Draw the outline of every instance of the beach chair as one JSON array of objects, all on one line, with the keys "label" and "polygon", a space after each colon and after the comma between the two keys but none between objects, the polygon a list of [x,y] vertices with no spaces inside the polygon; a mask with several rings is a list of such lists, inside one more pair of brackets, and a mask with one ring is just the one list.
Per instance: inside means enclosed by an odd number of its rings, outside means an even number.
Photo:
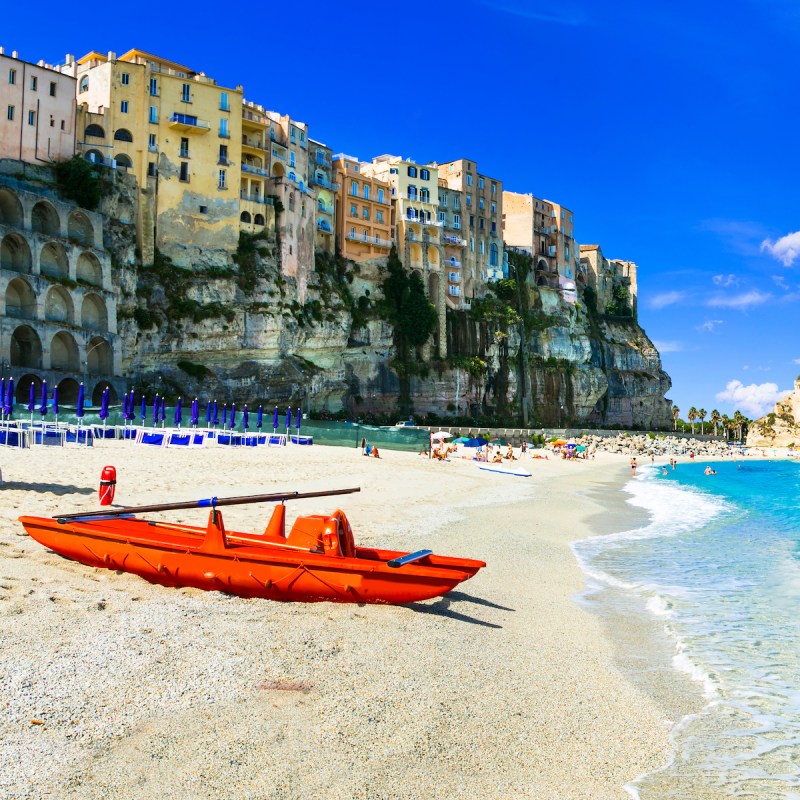
[{"label": "beach chair", "polygon": [[2,423],[0,426],[0,445],[9,447],[26,448],[30,446],[28,432],[17,426],[16,423]]},{"label": "beach chair", "polygon": [[63,427],[53,424],[44,423],[31,429],[29,433],[29,438],[31,446],[64,446],[65,442],[65,431]]},{"label": "beach chair", "polygon": [[307,435],[291,435],[290,440],[292,444],[303,445],[313,445],[313,436]]},{"label": "beach chair", "polygon": [[94,436],[91,427],[85,427],[72,425],[68,425],[64,430],[64,444],[67,445],[73,444],[79,446],[92,447],[94,444]]},{"label": "beach chair", "polygon": [[192,431],[192,447],[204,447],[206,443],[207,439],[207,432],[203,430],[196,429]]},{"label": "beach chair", "polygon": [[193,433],[189,430],[173,430],[175,429],[166,431],[166,437],[165,446],[167,447],[190,448],[194,446],[193,441]]},{"label": "beach chair", "polygon": [[286,445],[286,434],[269,434],[267,442],[268,446],[282,446]]},{"label": "beach chair", "polygon": [[163,447],[166,443],[167,436],[165,430],[140,428],[136,435],[135,444],[144,446]]}]

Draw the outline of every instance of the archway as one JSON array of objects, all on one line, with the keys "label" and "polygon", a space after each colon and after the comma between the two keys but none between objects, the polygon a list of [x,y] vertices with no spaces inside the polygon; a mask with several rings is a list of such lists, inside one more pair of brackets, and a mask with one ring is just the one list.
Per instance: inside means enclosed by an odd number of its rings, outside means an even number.
[{"label": "archway", "polygon": [[16,329],[12,335],[10,353],[11,366],[15,366],[36,369],[42,369],[42,344],[37,334],[29,325],[22,325]]},{"label": "archway", "polygon": [[440,264],[439,259],[439,252],[437,248],[433,246],[429,246],[427,251],[428,263],[431,268],[438,268]]},{"label": "archway", "polygon": [[422,266],[422,249],[420,245],[416,243],[412,243],[410,249],[410,259],[412,268],[418,268]]},{"label": "archway", "polygon": [[84,252],[79,255],[76,267],[76,278],[80,281],[96,286],[102,286],[102,269],[99,261],[93,253],[89,252]]},{"label": "archway", "polygon": [[50,242],[43,247],[40,257],[40,270],[42,274],[57,278],[69,278],[68,259],[64,248],[60,243]]},{"label": "archway", "polygon": [[251,216],[249,212],[247,211],[243,211],[240,215],[240,221],[243,223],[249,224],[251,221]]},{"label": "archway", "polygon": [[109,404],[113,405],[117,404],[119,400],[118,395],[113,385],[105,381],[100,381],[95,386],[91,395],[91,401],[93,406],[99,407],[102,402],[102,396],[105,390],[108,389]]},{"label": "archway", "polygon": [[281,163],[276,161],[272,165],[272,175],[275,177],[285,177],[285,169]]},{"label": "archway", "polygon": [[264,226],[265,224],[265,220],[264,216],[260,214],[256,214],[254,218],[254,224],[257,225]]},{"label": "archway", "polygon": [[66,378],[57,384],[59,404],[76,405],[78,397],[79,385],[77,381],[71,378]]},{"label": "archway", "polygon": [[58,214],[55,208],[49,203],[45,201],[39,201],[33,208],[31,217],[32,229],[35,232],[51,236],[58,236],[60,233],[60,223]]},{"label": "archway", "polygon": [[96,164],[104,164],[104,158],[103,154],[99,151],[93,149],[86,152],[85,159],[91,163]]},{"label": "archway", "polygon": [[88,374],[93,375],[109,375],[113,373],[113,351],[107,341],[101,337],[94,337],[89,343],[87,350],[87,362]]},{"label": "archway", "polygon": [[105,139],[105,133],[103,128],[99,125],[94,123],[86,126],[84,133],[84,138],[88,137],[101,138]]},{"label": "archway", "polygon": [[0,191],[0,224],[15,227],[23,227],[23,211],[22,206],[18,198],[13,192],[3,187]]},{"label": "archway", "polygon": [[93,293],[86,295],[83,301],[81,311],[81,323],[84,328],[99,331],[107,331],[108,327],[107,312],[105,303],[102,298]]},{"label": "archway", "polygon": [[5,299],[6,316],[18,319],[27,319],[31,320],[36,318],[36,296],[34,290],[27,281],[21,278],[14,278],[9,283],[6,290]]},{"label": "archway", "polygon": [[79,211],[75,211],[70,214],[68,222],[68,238],[81,244],[90,247],[94,245],[94,230],[91,222],[86,215]]},{"label": "archway", "polygon": [[77,344],[73,336],[67,332],[61,331],[54,336],[51,342],[51,369],[74,372],[78,372],[80,368],[80,364],[78,348]]},{"label": "archway", "polygon": [[38,409],[40,403],[42,380],[38,375],[32,374],[24,374],[19,378],[16,388],[16,399],[17,403],[23,404],[27,405],[30,399],[30,388],[32,382],[34,385],[34,401]]},{"label": "archway", "polygon": [[133,137],[129,130],[122,128],[116,130],[114,134],[114,138],[116,141],[133,142]]},{"label": "archway", "polygon": [[119,153],[114,156],[114,158],[117,168],[128,169],[132,168],[133,164],[131,158],[127,155],[123,153]]},{"label": "archway", "polygon": [[4,237],[0,246],[0,268],[11,271],[27,274],[32,273],[32,257],[30,248],[26,240],[18,234],[11,233]]},{"label": "archway", "polygon": [[55,286],[50,288],[46,296],[45,307],[45,319],[52,322],[74,324],[74,305],[71,297],[67,290],[59,286]]}]

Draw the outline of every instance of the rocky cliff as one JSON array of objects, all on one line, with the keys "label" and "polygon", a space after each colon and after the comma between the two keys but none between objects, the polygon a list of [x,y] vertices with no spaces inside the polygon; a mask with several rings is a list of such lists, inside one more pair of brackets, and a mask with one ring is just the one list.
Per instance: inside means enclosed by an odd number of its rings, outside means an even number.
[{"label": "rocky cliff", "polygon": [[750,424],[746,441],[748,446],[763,447],[784,447],[795,444],[800,444],[800,376],[794,383],[794,391],[783,399],[778,401],[770,413]]}]

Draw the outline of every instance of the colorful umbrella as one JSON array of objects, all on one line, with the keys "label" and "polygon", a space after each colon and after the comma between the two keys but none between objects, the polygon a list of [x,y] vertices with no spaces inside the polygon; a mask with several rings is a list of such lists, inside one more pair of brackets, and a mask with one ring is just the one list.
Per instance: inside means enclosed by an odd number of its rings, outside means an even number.
[{"label": "colorful umbrella", "polygon": [[84,384],[81,382],[79,386],[77,402],[76,409],[76,416],[81,422],[84,415]]},{"label": "colorful umbrella", "polygon": [[196,397],[191,404],[191,414],[190,423],[193,427],[197,427],[199,419],[199,407],[198,400]]},{"label": "colorful umbrella", "polygon": [[235,407],[235,403],[232,403],[230,417],[229,425],[230,429],[235,429],[235,413],[236,415]]},{"label": "colorful umbrella", "polygon": [[158,393],[156,393],[154,401],[153,410],[153,422],[154,428],[157,424],[159,411],[160,401]]},{"label": "colorful umbrella", "polygon": [[128,408],[129,404],[127,391],[123,394],[122,409],[122,417],[124,421],[127,420],[128,414]]},{"label": "colorful umbrella", "polygon": [[46,380],[43,380],[41,390],[41,399],[40,404],[39,411],[42,417],[46,416],[47,412],[47,387]]},{"label": "colorful umbrella", "polygon": [[174,425],[180,428],[182,420],[182,399],[180,396],[177,400],[174,412]]},{"label": "colorful umbrella", "polygon": [[257,416],[257,421],[256,426],[259,431],[262,427],[263,421],[263,410],[262,405],[259,405]]},{"label": "colorful umbrella", "polygon": [[53,390],[53,412],[57,423],[58,420],[59,407],[58,400],[58,387],[56,386]]},{"label": "colorful umbrella", "polygon": [[146,398],[143,393],[141,400],[141,410],[140,415],[142,424],[144,424],[146,419],[147,413],[147,409]]},{"label": "colorful umbrella", "polygon": [[248,430],[249,417],[246,403],[243,408],[242,425],[245,432]]},{"label": "colorful umbrella", "polygon": [[278,407],[275,406],[273,417],[273,432],[276,432],[278,427],[279,413]]},{"label": "colorful umbrella", "polygon": [[135,420],[135,398],[134,391],[135,390],[131,389],[129,397],[128,410],[127,419],[131,422]]},{"label": "colorful umbrella", "polygon": [[35,385],[32,380],[29,389],[29,399],[27,409],[31,415],[31,418],[35,407]]}]

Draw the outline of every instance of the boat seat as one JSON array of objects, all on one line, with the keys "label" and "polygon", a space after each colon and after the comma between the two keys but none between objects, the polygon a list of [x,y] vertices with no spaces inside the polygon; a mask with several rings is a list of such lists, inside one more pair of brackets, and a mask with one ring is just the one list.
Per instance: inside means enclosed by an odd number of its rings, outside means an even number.
[{"label": "boat seat", "polygon": [[298,517],[295,521],[287,538],[286,543],[293,546],[311,549],[317,549],[322,550],[322,539],[324,531],[330,518],[326,515],[312,515]]}]

